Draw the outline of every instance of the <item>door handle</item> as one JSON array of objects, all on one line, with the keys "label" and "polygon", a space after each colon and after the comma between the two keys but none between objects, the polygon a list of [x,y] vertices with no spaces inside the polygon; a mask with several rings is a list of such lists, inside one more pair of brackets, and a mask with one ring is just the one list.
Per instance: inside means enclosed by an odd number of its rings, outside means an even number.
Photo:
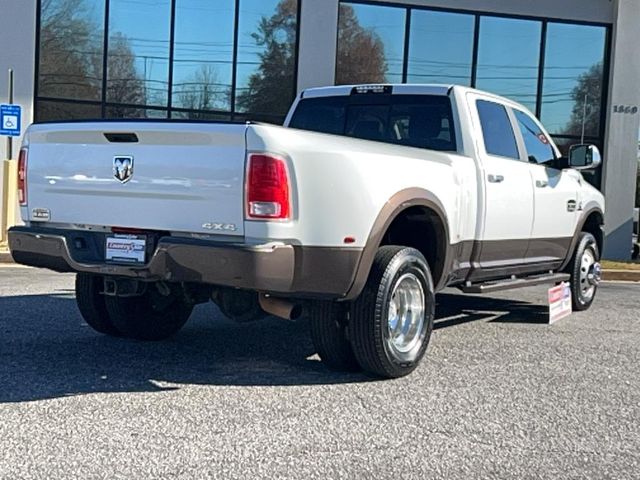
[{"label": "door handle", "polygon": [[540,188],[544,188],[548,186],[549,185],[547,181],[545,180],[536,180],[536,187]]},{"label": "door handle", "polygon": [[504,181],[504,177],[503,175],[499,175],[489,174],[488,177],[488,181],[491,183],[500,183]]}]

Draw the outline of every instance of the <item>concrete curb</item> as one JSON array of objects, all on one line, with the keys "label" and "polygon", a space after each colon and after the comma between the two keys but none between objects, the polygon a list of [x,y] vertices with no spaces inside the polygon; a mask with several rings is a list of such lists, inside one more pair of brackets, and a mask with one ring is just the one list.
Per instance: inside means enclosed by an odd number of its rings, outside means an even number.
[{"label": "concrete curb", "polygon": [[0,251],[0,263],[14,263],[14,261],[11,255],[8,251]]},{"label": "concrete curb", "polygon": [[603,280],[608,281],[627,281],[640,282],[640,270],[628,270],[608,269],[604,269],[603,272]]}]

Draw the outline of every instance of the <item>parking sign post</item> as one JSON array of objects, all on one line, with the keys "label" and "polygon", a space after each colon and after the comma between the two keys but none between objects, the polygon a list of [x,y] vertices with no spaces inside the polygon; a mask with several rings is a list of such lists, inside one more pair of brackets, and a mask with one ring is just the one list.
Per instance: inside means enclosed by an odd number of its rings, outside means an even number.
[{"label": "parking sign post", "polygon": [[21,132],[21,106],[13,104],[14,79],[13,70],[9,68],[8,73],[8,104],[4,104],[0,105],[0,135],[7,135],[6,146],[6,158],[0,158],[0,244],[6,244],[6,232],[7,228],[15,224],[16,209],[17,205],[16,194],[17,183],[14,181],[17,176],[17,167],[16,162],[12,160],[13,154],[12,144],[14,136],[20,136]]},{"label": "parking sign post", "polygon": [[[13,71],[12,69],[8,69],[8,103],[13,105],[13,94],[14,88],[13,81],[14,83]],[[8,135],[7,140],[7,152],[6,159],[12,159],[13,152],[12,151],[12,134],[6,133],[0,133],[0,134],[4,135]],[[2,124],[0,124],[0,132],[5,129],[4,119],[0,113],[0,121],[2,121]],[[8,119],[8,123],[11,124],[13,123],[11,119]],[[18,128],[19,131],[19,125]]]}]

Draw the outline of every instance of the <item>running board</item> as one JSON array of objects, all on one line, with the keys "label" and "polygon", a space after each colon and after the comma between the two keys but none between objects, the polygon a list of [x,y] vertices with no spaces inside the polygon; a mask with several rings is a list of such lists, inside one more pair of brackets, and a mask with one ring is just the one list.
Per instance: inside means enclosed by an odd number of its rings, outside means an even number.
[{"label": "running board", "polygon": [[536,285],[556,283],[570,280],[570,275],[565,273],[551,273],[549,274],[537,275],[521,278],[513,278],[489,282],[463,285],[458,288],[465,293],[486,293]]}]

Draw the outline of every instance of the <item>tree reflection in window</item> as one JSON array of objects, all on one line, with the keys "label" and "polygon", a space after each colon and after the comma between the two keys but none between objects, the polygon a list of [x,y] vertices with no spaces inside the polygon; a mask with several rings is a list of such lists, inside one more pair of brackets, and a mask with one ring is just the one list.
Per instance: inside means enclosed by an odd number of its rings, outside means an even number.
[{"label": "tree reflection in window", "polygon": [[[240,22],[240,32],[244,34],[239,38],[238,53],[238,82],[236,102],[237,111],[275,115],[285,115],[295,95],[294,84],[297,32],[297,0],[280,0],[271,11],[272,15],[262,15],[256,28],[251,22],[250,10],[264,11],[266,2],[261,0],[260,7],[252,0],[241,1]],[[247,36],[248,31],[253,44],[243,42],[242,38]]]},{"label": "tree reflection in window", "polygon": [[172,107],[191,110],[186,114],[187,118],[200,120],[209,118],[210,111],[231,111],[233,64],[233,51],[235,16],[235,0],[187,0],[176,1],[174,44],[172,95]]},{"label": "tree reflection in window", "polygon": [[341,3],[339,13],[338,36],[336,67],[336,84],[381,83],[401,82],[404,51],[405,20],[406,10],[402,8],[398,8],[382,6],[360,5]]},{"label": "tree reflection in window", "polygon": [[545,63],[543,74],[543,89],[541,101],[541,119],[551,134],[581,136],[584,128],[584,136],[598,136],[600,132],[600,123],[603,81],[603,67],[605,51],[606,28],[598,26],[566,24],[549,22],[547,28]]},{"label": "tree reflection in window", "polygon": [[41,7],[40,50],[38,88],[39,97],[71,98],[82,100],[100,100],[102,88],[102,55],[104,14],[104,0],[42,0]]}]

